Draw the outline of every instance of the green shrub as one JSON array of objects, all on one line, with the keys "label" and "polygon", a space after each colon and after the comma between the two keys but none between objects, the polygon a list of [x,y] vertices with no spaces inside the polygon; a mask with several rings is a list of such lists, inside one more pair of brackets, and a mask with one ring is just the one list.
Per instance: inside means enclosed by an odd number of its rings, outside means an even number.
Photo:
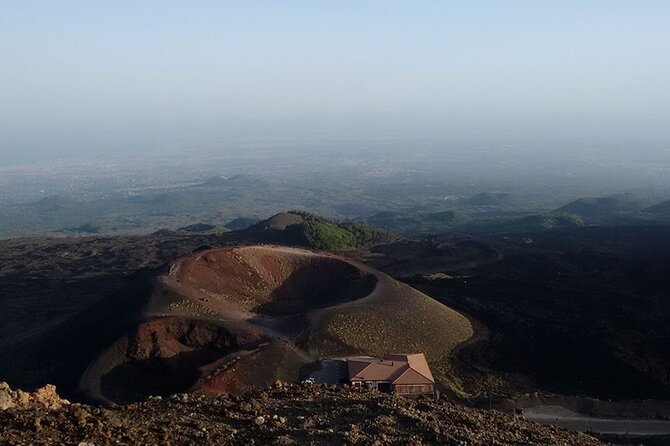
[{"label": "green shrub", "polygon": [[353,234],[335,224],[329,222],[313,221],[305,221],[286,228],[287,234],[294,242],[312,247],[318,249],[323,249],[340,250],[352,248],[356,245],[356,239]]},{"label": "green shrub", "polygon": [[350,249],[362,245],[384,241],[395,240],[397,236],[389,232],[362,224],[348,222],[338,223],[323,217],[303,211],[292,210],[287,213],[300,216],[303,221],[286,227],[287,238],[290,242],[318,249],[339,250]]}]

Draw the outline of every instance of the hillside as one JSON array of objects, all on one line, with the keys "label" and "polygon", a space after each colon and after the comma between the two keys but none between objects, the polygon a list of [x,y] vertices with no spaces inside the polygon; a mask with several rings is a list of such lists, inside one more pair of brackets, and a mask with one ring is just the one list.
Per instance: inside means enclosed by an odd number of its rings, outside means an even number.
[{"label": "hillside", "polygon": [[[441,276],[431,276],[438,261],[435,255],[424,257],[426,248],[405,246],[385,266],[383,258],[374,258],[375,267],[394,276],[398,268],[397,255],[406,255],[402,270],[416,273],[406,282],[485,325],[489,338],[465,347],[459,352],[465,386],[470,393],[494,392],[501,395],[526,392],[539,388],[554,393],[612,399],[669,398],[670,334],[668,319],[670,312],[667,291],[670,287],[670,231],[668,226],[653,225],[612,228],[597,226],[558,228],[551,231],[487,236],[487,241],[501,253],[497,261],[450,265],[444,258]],[[450,241],[445,248],[445,256],[456,250],[459,244]],[[465,259],[464,255],[459,253],[456,259]]]},{"label": "hillside", "polygon": [[579,216],[570,214],[558,213],[544,214],[531,215],[519,218],[502,220],[484,221],[471,225],[468,229],[473,232],[502,233],[528,233],[574,227],[584,226],[584,222]]},{"label": "hillside", "polygon": [[[606,398],[645,398],[670,394],[667,372],[670,361],[670,335],[668,331],[668,227],[655,225],[612,228],[590,226],[511,234],[464,236],[449,234],[414,240],[405,239],[346,252],[351,257],[406,283],[465,315],[492,337],[472,348],[465,346],[451,360],[465,364],[451,371],[470,395],[483,395],[493,387],[498,394],[541,390]],[[192,373],[194,363],[210,364],[241,346],[257,342],[258,326],[246,337],[239,327],[189,323],[195,316],[209,312],[201,300],[163,292],[156,280],[167,274],[174,261],[214,247],[272,242],[269,232],[233,231],[217,235],[186,234],[134,237],[37,238],[0,241],[0,301],[3,311],[0,327],[0,356],[12,361],[0,361],[0,379],[28,389],[54,382],[68,398],[81,398],[77,390],[83,373],[102,353],[124,336],[132,345],[156,332],[156,349],[136,350],[130,355],[149,369],[156,364],[169,364],[188,372],[175,384],[183,390],[199,378]],[[322,344],[335,348],[336,344],[327,342],[329,333],[348,321],[330,321],[321,307],[325,323],[312,336],[315,355]],[[285,347],[277,345],[249,360],[260,364]],[[144,320],[166,314],[165,308],[175,313],[161,324]],[[146,308],[152,294],[166,298],[158,307]],[[190,333],[181,344],[162,333]],[[179,361],[169,359],[173,352],[188,360],[182,369]],[[354,329],[340,334],[340,340],[358,336]],[[298,315],[284,329],[301,326]],[[116,377],[134,370],[119,368]],[[294,373],[290,363],[281,373]],[[331,297],[336,298],[341,288],[334,287]],[[510,373],[528,377],[519,382]]]},{"label": "hillside", "polygon": [[249,228],[251,226],[256,224],[260,222],[260,218],[253,216],[255,217],[239,217],[232,220],[226,223],[225,227],[230,230],[241,230]]},{"label": "hillside", "polygon": [[289,226],[301,223],[304,219],[296,213],[287,212],[283,212],[277,214],[250,227],[249,229],[255,231],[265,231],[269,230],[284,231]]},{"label": "hillside", "polygon": [[654,205],[645,209],[646,212],[660,216],[665,217],[670,217],[670,200],[668,200]]},{"label": "hillside", "polygon": [[576,214],[583,217],[597,217],[606,214],[636,211],[641,209],[643,206],[642,202],[632,194],[624,193],[601,197],[586,197],[578,199],[559,208],[554,212],[563,213],[569,213]]},{"label": "hillside", "polygon": [[273,235],[283,242],[316,249],[335,250],[345,250],[367,245],[388,242],[398,239],[398,235],[363,224],[348,222],[339,223],[314,214],[298,211],[291,211],[286,213],[279,213],[250,227],[250,231],[274,231]]},{"label": "hillside", "polygon": [[[0,378],[29,389],[52,381],[69,396],[79,395],[80,378],[92,362],[124,335],[134,339],[140,316],[154,291],[156,278],[166,273],[173,261],[198,249],[235,244],[276,243],[287,239],[282,231],[232,231],[224,233],[197,233],[163,230],[152,236],[130,237],[42,238],[3,240],[0,244],[0,301],[3,307],[3,322],[0,326],[0,354],[4,357],[11,357],[13,361],[0,361]],[[181,347],[173,345],[155,357],[160,358]],[[207,351],[216,345],[203,338],[200,342]],[[71,339],[79,339],[74,349]],[[143,356],[136,351],[138,360]],[[198,302],[189,305],[197,308]]]},{"label": "hillside", "polygon": [[[8,445],[41,444],[167,444],[174,445],[213,444],[269,444],[290,445],[313,444],[411,444],[482,445],[501,444],[594,446],[603,444],[589,436],[529,422],[518,416],[496,412],[470,409],[447,402],[417,401],[372,391],[330,387],[283,385],[279,384],[267,389],[256,390],[242,397],[199,394],[178,394],[165,398],[155,397],[143,402],[124,406],[98,407],[71,404],[58,400],[56,395],[45,401],[50,409],[39,399],[17,408],[0,411],[0,443]],[[0,386],[0,399],[4,395],[11,401],[12,392]]]},{"label": "hillside", "polygon": [[[235,231],[217,235],[177,234],[149,237],[107,237],[20,239],[0,241],[0,298],[3,308],[3,322],[0,326],[0,356],[12,361],[0,361],[0,379],[29,390],[53,382],[71,400],[86,401],[82,389],[120,403],[139,402],[138,408],[148,396],[193,391],[243,393],[278,381],[298,382],[316,358],[364,351],[374,355],[393,349],[425,349],[444,396],[456,393],[487,407],[489,395],[494,401],[534,391],[612,399],[668,398],[668,347],[668,227],[653,225],[610,228],[590,226],[524,233],[467,235],[449,234],[369,246],[346,251],[348,257],[293,248],[260,245],[283,236],[283,231]],[[474,335],[465,343],[459,342],[464,333],[460,315],[467,315]]]}]

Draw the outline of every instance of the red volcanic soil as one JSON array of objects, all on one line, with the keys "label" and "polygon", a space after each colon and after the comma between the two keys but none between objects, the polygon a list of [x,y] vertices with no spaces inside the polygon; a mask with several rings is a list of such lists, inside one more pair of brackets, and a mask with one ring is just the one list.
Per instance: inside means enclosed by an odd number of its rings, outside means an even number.
[{"label": "red volcanic soil", "polygon": [[307,312],[336,305],[365,297],[374,289],[377,281],[376,277],[339,258],[297,249],[254,246],[211,250],[182,260],[173,271],[171,278],[177,282],[180,293],[190,296],[201,296],[201,304],[220,312],[220,303],[229,306],[236,310],[269,315],[284,315]]},{"label": "red volcanic soil", "polygon": [[198,367],[206,365],[239,348],[244,345],[252,345],[260,341],[260,330],[251,330],[244,332],[234,332],[227,328],[209,321],[176,317],[165,317],[152,319],[141,323],[111,348],[100,356],[95,364],[97,370],[91,370],[89,375],[99,379],[98,390],[99,394],[92,393],[92,397],[102,397],[118,402],[131,401],[144,398],[149,395],[158,395],[188,390],[199,375]]},{"label": "red volcanic soil", "polygon": [[275,382],[296,382],[300,377],[301,367],[313,361],[288,341],[276,340],[260,346],[256,349],[247,351],[233,353],[202,369],[202,376],[192,389],[212,393],[233,393],[240,394],[250,391],[256,387],[262,387]]}]

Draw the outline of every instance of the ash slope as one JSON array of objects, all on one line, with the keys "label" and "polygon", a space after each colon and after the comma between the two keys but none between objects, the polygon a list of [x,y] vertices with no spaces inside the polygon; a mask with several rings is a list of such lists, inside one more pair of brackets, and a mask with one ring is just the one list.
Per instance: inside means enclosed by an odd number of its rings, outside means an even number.
[{"label": "ash slope", "polygon": [[322,358],[358,354],[382,355],[390,351],[421,351],[425,353],[439,381],[447,381],[451,353],[455,347],[470,338],[473,332],[468,319],[416,290],[362,264],[334,255],[287,247],[256,245],[204,250],[181,259],[173,264],[168,274],[162,277],[144,313],[146,319],[106,351],[89,367],[82,380],[80,388],[94,398],[119,402],[139,400],[151,394],[164,394],[196,389],[213,392],[243,393],[256,385],[268,385],[276,380],[293,381],[299,380],[303,366]]},{"label": "ash slope", "polygon": [[549,426],[542,426],[511,415],[497,412],[470,409],[450,403],[424,400],[416,401],[372,391],[316,386],[297,386],[293,385],[261,390],[242,396],[183,394],[161,399],[153,398],[145,402],[105,408],[74,404],[54,405],[50,410],[38,402],[30,406],[0,411],[0,443],[9,445],[42,444],[161,444],[180,445],[203,444],[272,444],[287,445],[310,444],[372,444],[519,445],[559,445],[594,446],[603,444],[591,437]]}]

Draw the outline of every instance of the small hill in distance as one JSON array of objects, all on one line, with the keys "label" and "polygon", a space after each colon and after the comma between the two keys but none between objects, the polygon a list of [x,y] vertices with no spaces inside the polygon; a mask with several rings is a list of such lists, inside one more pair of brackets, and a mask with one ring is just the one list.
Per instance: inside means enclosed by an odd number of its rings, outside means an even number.
[{"label": "small hill in distance", "polygon": [[338,222],[310,213],[299,211],[290,211],[276,214],[265,220],[260,221],[255,217],[243,217],[232,220],[225,225],[219,225],[215,223],[196,223],[176,229],[161,228],[151,234],[156,236],[201,235],[217,235],[236,230],[240,236],[265,243],[278,243],[327,250],[347,250],[359,247],[391,242],[398,240],[400,235],[360,223],[348,222]]},{"label": "small hill in distance", "polygon": [[237,230],[243,230],[248,228],[260,222],[260,218],[256,216],[250,217],[239,217],[232,220],[225,224],[226,228],[232,231]]},{"label": "small hill in distance", "polygon": [[55,211],[63,209],[67,209],[76,207],[79,203],[75,200],[61,195],[53,195],[41,199],[36,202],[29,204],[29,206],[37,210],[46,211]]},{"label": "small hill in distance", "polygon": [[333,250],[344,250],[351,249],[364,245],[369,245],[396,240],[399,236],[390,232],[360,223],[346,222],[339,223],[320,216],[300,211],[291,211],[284,213],[279,213],[249,228],[249,230],[257,232],[270,231],[282,241],[286,243],[318,249]]},{"label": "small hill in distance", "polygon": [[667,200],[649,207],[645,209],[645,212],[656,215],[664,217],[670,217],[670,200]]},{"label": "small hill in distance", "polygon": [[643,204],[635,195],[628,193],[616,194],[603,197],[586,197],[578,199],[563,206],[557,209],[556,212],[577,214],[583,217],[596,216],[600,216],[606,214],[636,211],[643,208]]}]

